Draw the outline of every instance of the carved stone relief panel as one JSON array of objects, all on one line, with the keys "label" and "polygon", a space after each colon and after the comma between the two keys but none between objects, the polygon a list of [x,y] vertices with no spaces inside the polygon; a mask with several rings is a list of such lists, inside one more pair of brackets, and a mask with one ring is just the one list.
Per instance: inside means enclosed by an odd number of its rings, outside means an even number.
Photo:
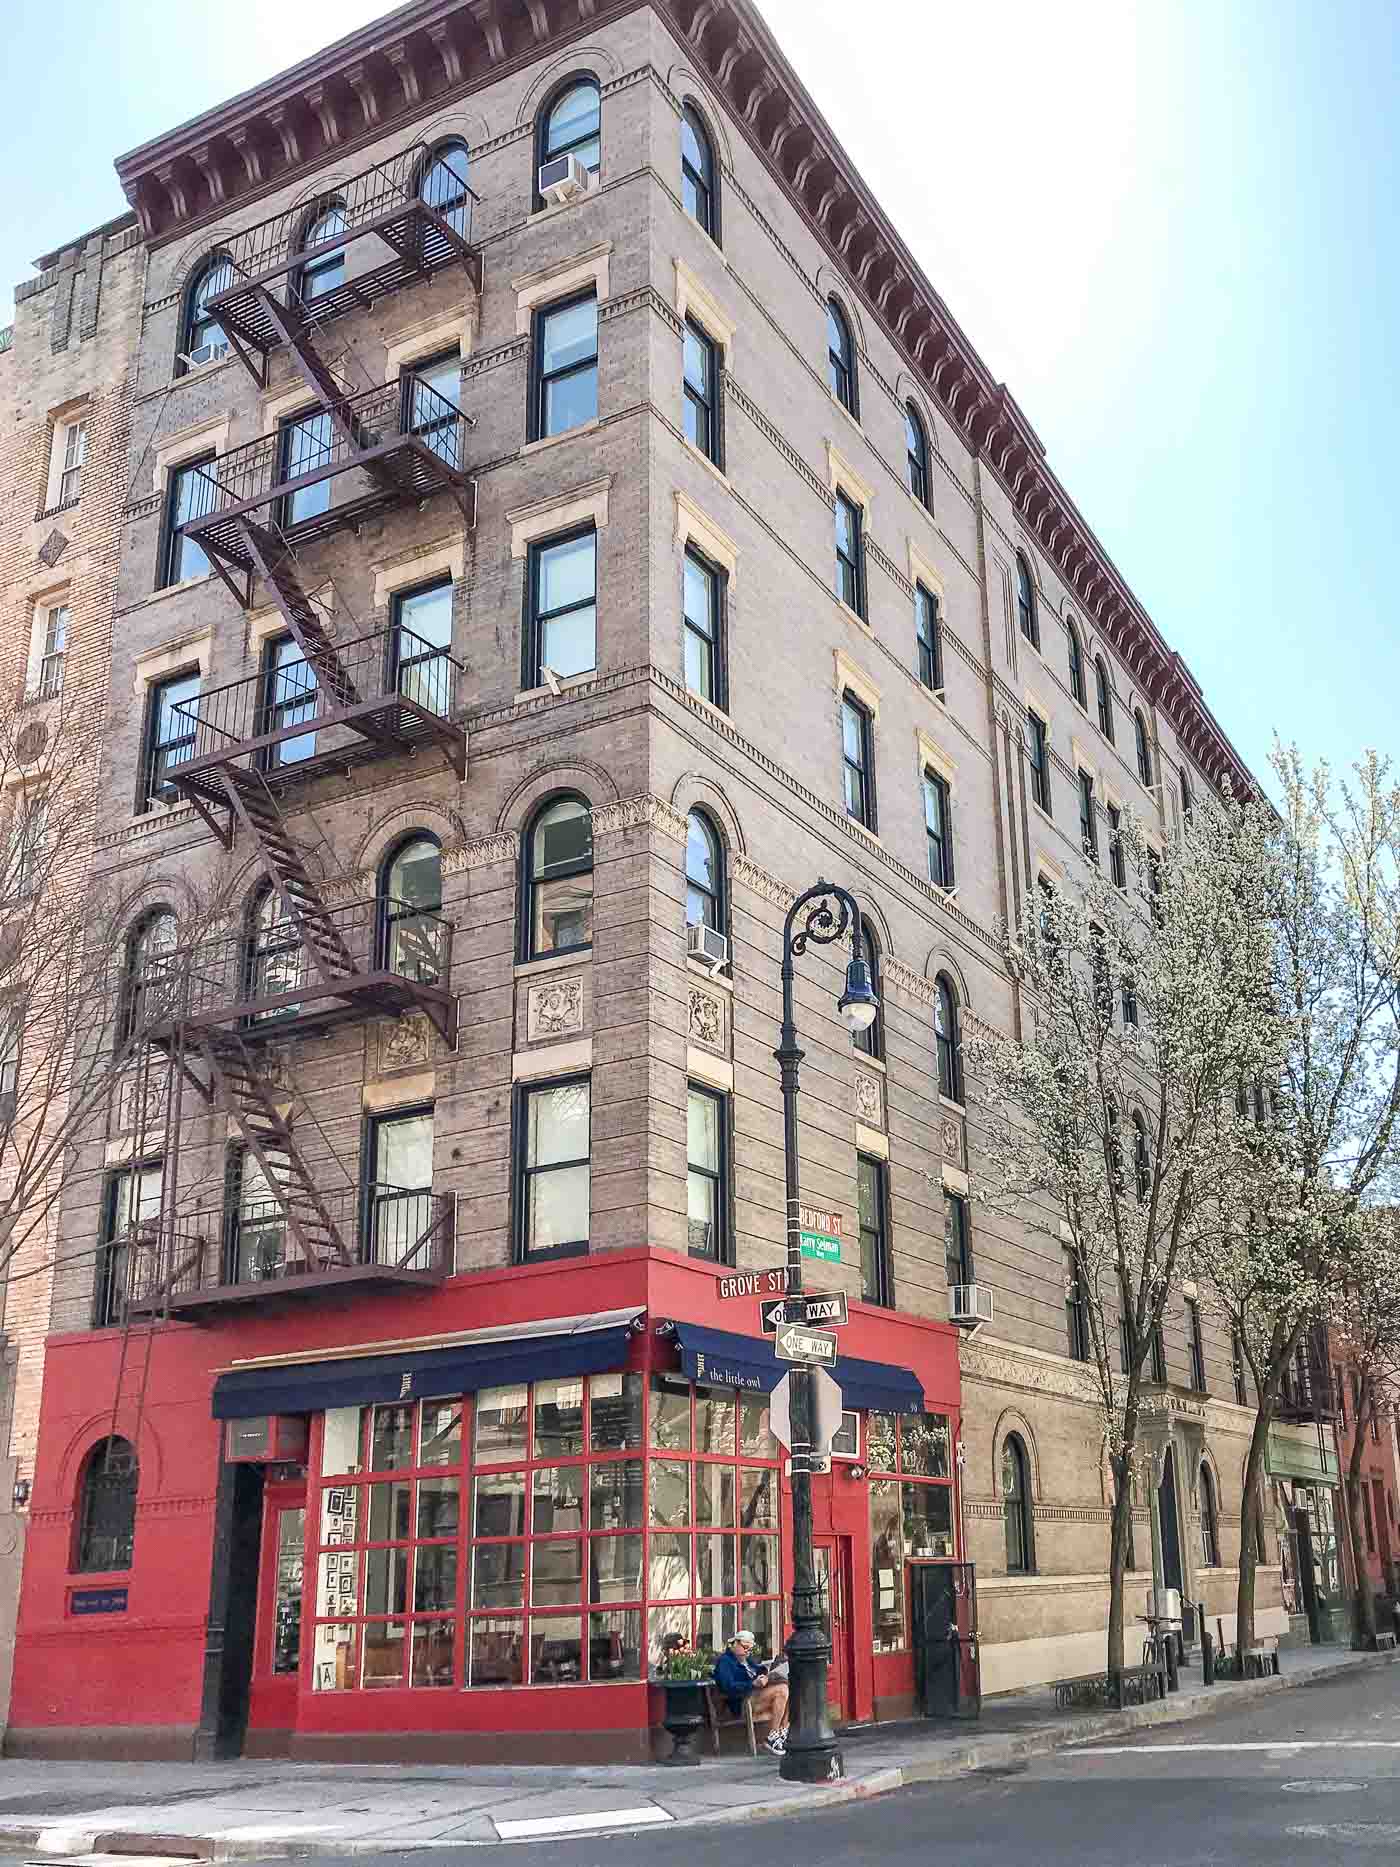
[{"label": "carved stone relief panel", "polygon": [[854,1111],[857,1119],[867,1127],[881,1129],[885,1126],[883,1085],[878,1073],[857,1069],[854,1080]]},{"label": "carved stone relief panel", "polygon": [[418,1068],[430,1061],[434,1050],[432,1026],[425,1013],[411,1012],[394,1019],[381,1021],[377,1027],[378,1056],[376,1074],[381,1075],[400,1070]]},{"label": "carved stone relief panel", "polygon": [[690,983],[688,990],[687,1036],[689,1042],[720,1055],[728,1055],[728,1019],[725,995],[711,991],[696,983]]},{"label": "carved stone relief panel", "polygon": [[550,976],[529,987],[527,1000],[526,1037],[528,1042],[544,1041],[582,1030],[583,1024],[583,977],[578,973]]},{"label": "carved stone relief panel", "polygon": [[966,1153],[965,1126],[962,1118],[944,1110],[942,1122],[942,1150],[945,1161],[966,1171]]}]

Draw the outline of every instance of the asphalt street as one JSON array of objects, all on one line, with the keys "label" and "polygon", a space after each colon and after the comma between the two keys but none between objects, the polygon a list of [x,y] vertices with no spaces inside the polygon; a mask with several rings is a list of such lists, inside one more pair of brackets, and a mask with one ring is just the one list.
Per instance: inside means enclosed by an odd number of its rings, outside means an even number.
[{"label": "asphalt street", "polygon": [[[679,1846],[688,1867],[813,1863],[828,1867],[945,1860],[961,1867],[1256,1867],[1372,1867],[1400,1861],[1400,1668],[1387,1668],[1262,1699],[1251,1708],[1166,1728],[1110,1746],[1088,1746],[1015,1768],[917,1788],[813,1814],[737,1828],[729,1824],[687,1828],[668,1839],[665,1827],[591,1837],[574,1835],[507,1843],[509,1867],[649,1867]],[[434,1848],[431,1867],[480,1867],[480,1848]],[[406,1861],[400,1856],[357,1856],[356,1867]]]}]

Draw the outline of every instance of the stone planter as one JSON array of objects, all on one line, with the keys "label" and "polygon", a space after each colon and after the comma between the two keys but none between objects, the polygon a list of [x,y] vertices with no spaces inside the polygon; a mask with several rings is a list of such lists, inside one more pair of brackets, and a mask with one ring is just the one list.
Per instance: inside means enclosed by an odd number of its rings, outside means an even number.
[{"label": "stone planter", "polygon": [[665,1706],[662,1725],[673,1738],[674,1747],[671,1755],[661,1760],[664,1764],[679,1766],[698,1766],[701,1760],[695,1746],[695,1739],[705,1723],[704,1696],[706,1682],[702,1680],[663,1680],[656,1681],[664,1692]]}]

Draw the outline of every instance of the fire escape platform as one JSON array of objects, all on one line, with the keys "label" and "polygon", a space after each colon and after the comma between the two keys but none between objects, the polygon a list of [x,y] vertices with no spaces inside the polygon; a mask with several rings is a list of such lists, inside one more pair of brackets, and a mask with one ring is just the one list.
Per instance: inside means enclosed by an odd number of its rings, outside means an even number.
[{"label": "fire escape platform", "polygon": [[[285,279],[287,302],[296,304],[305,322],[313,328],[372,304],[449,266],[461,266],[476,293],[483,288],[482,252],[471,236],[477,197],[461,175],[452,186],[440,162],[436,192],[452,196],[434,205],[424,198],[423,184],[432,156],[427,144],[419,144],[345,182],[319,204],[340,209],[343,226],[311,246],[303,244],[308,218],[318,205],[303,203],[235,235],[222,250],[232,273],[231,283],[210,300],[208,309],[226,332],[247,347],[264,355],[284,342],[277,320],[268,310],[269,289]],[[354,249],[357,243],[372,235],[391,251],[389,257],[307,300],[296,291],[296,273],[319,260]]]},{"label": "fire escape platform", "polygon": [[394,1289],[440,1287],[447,1273],[445,1269],[416,1269],[376,1263],[355,1263],[245,1282],[214,1285],[133,1302],[129,1308],[133,1320],[167,1317],[173,1321],[208,1324],[230,1313],[255,1309],[260,1316],[292,1310],[305,1301],[318,1299],[322,1306],[337,1299],[349,1300]]}]

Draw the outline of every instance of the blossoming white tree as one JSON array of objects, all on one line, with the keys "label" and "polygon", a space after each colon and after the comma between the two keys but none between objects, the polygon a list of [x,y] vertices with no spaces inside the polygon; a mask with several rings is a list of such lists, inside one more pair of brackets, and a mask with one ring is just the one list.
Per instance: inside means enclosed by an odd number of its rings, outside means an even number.
[{"label": "blossoming white tree", "polygon": [[1268,1438],[1284,1380],[1310,1327],[1323,1321],[1343,1297],[1348,1279],[1364,1272],[1362,1208],[1393,1197],[1400,1147],[1400,795],[1387,763],[1371,753],[1356,766],[1351,784],[1335,785],[1325,764],[1308,771],[1295,748],[1278,747],[1272,761],[1283,817],[1266,876],[1275,965],[1270,990],[1279,1030],[1277,1069],[1244,1079],[1246,1103],[1258,1122],[1237,1196],[1234,1225],[1222,1234],[1211,1274],[1216,1297],[1253,1377],[1257,1410],[1245,1472],[1236,1634],[1242,1648],[1253,1644],[1255,1589]]},{"label": "blossoming white tree", "polygon": [[1393,1419],[1400,1396],[1400,1215],[1386,1206],[1364,1211],[1358,1245],[1344,1283],[1333,1302],[1335,1339],[1340,1350],[1339,1377],[1349,1383],[1353,1404],[1352,1438],[1345,1476],[1345,1500],[1352,1548],[1357,1556],[1357,1581],[1352,1618],[1353,1645],[1373,1649],[1377,1630],[1374,1593],[1365,1582],[1361,1553],[1371,1538],[1363,1539],[1363,1459],[1368,1436],[1378,1437],[1382,1425]]},{"label": "blossoming white tree", "polygon": [[1019,997],[1019,1036],[978,1029],[967,1040],[967,1061],[979,1084],[979,1198],[1015,1209],[1070,1256],[1067,1298],[1080,1356],[1101,1408],[1113,1485],[1107,1666],[1111,1694],[1120,1696],[1124,1657],[1124,1584],[1130,1548],[1134,1470],[1146,1408],[1162,1373],[1157,1363],[1164,1313],[1175,1287],[1213,1254],[1246,1166],[1233,1113],[1236,1082],[1274,1065],[1278,1030],[1268,1007],[1272,976],[1267,880],[1276,829],[1271,815],[1257,804],[1226,801],[1220,808],[1200,806],[1167,848],[1156,851],[1138,821],[1125,822],[1105,876],[1095,865],[1057,890],[1042,885],[1027,919],[1005,936],[1005,957]]}]

